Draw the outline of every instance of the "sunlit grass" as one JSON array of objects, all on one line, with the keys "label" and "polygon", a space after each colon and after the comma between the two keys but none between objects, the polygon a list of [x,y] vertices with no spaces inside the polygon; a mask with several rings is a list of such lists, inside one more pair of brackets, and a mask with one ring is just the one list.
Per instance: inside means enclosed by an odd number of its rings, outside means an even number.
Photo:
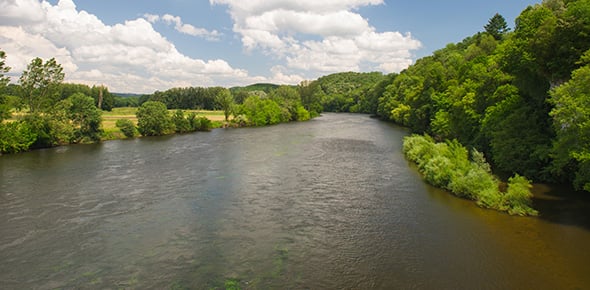
[{"label": "sunlit grass", "polygon": [[[119,129],[116,126],[116,121],[119,119],[128,119],[137,125],[137,120],[136,113],[138,108],[132,107],[125,107],[121,108],[113,108],[112,111],[102,111],[102,117],[103,121],[102,123],[104,132],[113,133],[121,133]],[[218,121],[224,121],[224,115],[223,111],[194,110],[182,110],[186,113],[194,112],[199,116],[203,116],[214,122],[214,125]],[[169,110],[171,114],[177,110]]]}]

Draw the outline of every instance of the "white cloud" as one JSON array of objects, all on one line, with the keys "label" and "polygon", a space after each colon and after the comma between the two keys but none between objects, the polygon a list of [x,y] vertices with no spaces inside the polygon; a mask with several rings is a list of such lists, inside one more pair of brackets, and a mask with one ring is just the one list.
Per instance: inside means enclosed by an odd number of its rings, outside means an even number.
[{"label": "white cloud", "polygon": [[326,73],[344,71],[358,71],[362,66],[385,72],[398,72],[411,64],[411,51],[420,48],[421,44],[409,34],[404,35],[394,31],[378,32],[355,9],[363,6],[384,4],[383,0],[328,0],[324,1],[310,0],[293,1],[283,0],[255,0],[251,1],[233,0],[210,0],[211,4],[228,5],[234,23],[233,30],[241,36],[242,44],[246,50],[259,49],[267,54],[285,60],[288,68]]},{"label": "white cloud", "polygon": [[165,14],[161,16],[157,15],[149,14],[144,14],[145,19],[151,23],[155,23],[159,21],[164,22],[169,25],[174,25],[175,30],[181,33],[193,36],[203,37],[208,40],[214,41],[218,41],[221,37],[221,33],[216,30],[209,31],[203,28],[198,28],[192,25],[183,23],[182,19],[178,16],[174,16],[169,14]]},{"label": "white cloud", "polygon": [[[57,5],[29,0],[0,0],[0,6],[9,9],[9,15],[22,15],[8,19],[2,18],[0,25],[0,48],[7,53],[7,65],[12,67],[11,75],[20,74],[34,57],[48,58],[55,57],[64,68],[67,81],[84,83],[89,85],[104,84],[110,87],[112,91],[147,93],[179,86],[204,86],[246,84],[258,78],[249,77],[247,71],[234,68],[224,60],[219,59],[209,60],[194,59],[180,53],[172,43],[153,29],[150,17],[132,20],[110,26],[105,24],[95,16],[84,11],[78,11],[72,0],[60,0]],[[174,16],[164,16],[173,24],[188,33],[199,33]],[[30,8],[33,12],[24,11]]]},{"label": "white cloud", "polygon": [[0,3],[0,25],[15,25],[29,23],[35,23],[40,22],[44,20],[44,15],[41,3],[35,0],[25,0],[21,1],[17,0],[2,0]]}]

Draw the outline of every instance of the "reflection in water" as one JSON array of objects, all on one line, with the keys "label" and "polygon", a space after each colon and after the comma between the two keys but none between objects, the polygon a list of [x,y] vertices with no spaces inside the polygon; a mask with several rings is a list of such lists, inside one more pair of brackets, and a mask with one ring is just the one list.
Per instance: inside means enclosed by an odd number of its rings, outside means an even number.
[{"label": "reflection in water", "polygon": [[0,158],[0,285],[7,289],[100,288],[184,288],[195,289],[222,288],[225,280],[236,278],[244,289],[338,289],[401,288],[454,289],[459,288],[570,289],[590,287],[590,236],[586,214],[577,208],[559,207],[560,215],[554,214],[554,204],[539,194],[541,218],[520,218],[478,208],[471,202],[459,199],[426,185],[401,154],[401,139],[407,133],[396,127],[361,115],[328,114],[312,121],[261,128],[217,130],[207,133],[107,142],[97,145],[61,147]]}]

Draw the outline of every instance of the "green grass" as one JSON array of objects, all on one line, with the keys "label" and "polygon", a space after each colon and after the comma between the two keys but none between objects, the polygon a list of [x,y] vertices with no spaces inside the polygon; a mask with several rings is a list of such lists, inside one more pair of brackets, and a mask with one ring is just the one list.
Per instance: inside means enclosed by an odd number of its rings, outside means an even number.
[{"label": "green grass", "polygon": [[[112,111],[102,111],[102,127],[105,132],[105,140],[119,139],[123,136],[120,130],[116,126],[116,121],[119,119],[128,119],[137,125],[137,120],[136,113],[138,108],[134,107],[125,107],[121,108],[113,108]],[[199,116],[204,116],[213,122],[213,128],[218,128],[222,126],[222,122],[224,119],[224,115],[223,111],[194,110],[182,110],[186,113],[194,112]],[[168,110],[172,114],[177,110]]]}]

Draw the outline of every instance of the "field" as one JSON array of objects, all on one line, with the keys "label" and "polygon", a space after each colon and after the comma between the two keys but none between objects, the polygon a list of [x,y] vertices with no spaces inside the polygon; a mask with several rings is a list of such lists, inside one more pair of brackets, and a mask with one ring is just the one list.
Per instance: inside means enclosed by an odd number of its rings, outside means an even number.
[{"label": "field", "polygon": [[[137,108],[131,107],[126,107],[124,108],[113,108],[112,111],[102,111],[102,117],[103,121],[102,123],[102,127],[105,132],[105,139],[117,139],[122,137],[122,134],[115,124],[118,119],[129,119],[137,125],[137,119],[136,114]],[[224,120],[224,116],[223,111],[190,110],[182,110],[186,113],[195,112],[199,116],[203,116],[214,122],[214,125],[219,124]],[[170,110],[171,114],[177,110]]]}]

